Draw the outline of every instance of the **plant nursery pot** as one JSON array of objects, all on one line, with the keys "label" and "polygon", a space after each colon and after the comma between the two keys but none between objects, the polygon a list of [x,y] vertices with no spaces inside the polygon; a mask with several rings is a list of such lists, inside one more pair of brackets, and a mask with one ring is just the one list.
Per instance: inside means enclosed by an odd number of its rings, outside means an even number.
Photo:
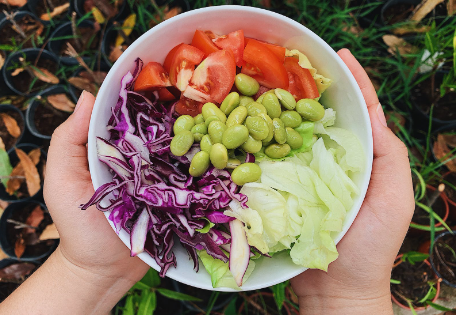
[{"label": "plant nursery pot", "polygon": [[397,23],[406,21],[415,8],[421,1],[419,0],[388,0],[383,6],[381,10],[381,20],[384,25],[391,25]]},{"label": "plant nursery pot", "polygon": [[65,93],[70,99],[72,98],[67,89],[66,86],[60,85],[56,85],[44,91],[38,95],[42,99],[35,98],[28,108],[25,116],[27,128],[35,137],[50,140],[55,129],[69,117],[71,113],[61,111],[54,108],[49,104],[47,102],[43,104],[45,97],[51,95]]},{"label": "plant nursery pot", "polygon": [[[401,301],[397,299],[392,291],[391,297],[393,302],[395,303],[400,307],[404,309],[410,310],[410,307],[406,304],[404,305]],[[438,299],[440,292],[440,281],[438,281],[438,276],[435,274],[433,275],[436,280],[436,294],[434,298],[433,297],[432,302],[434,302]],[[395,262],[393,266],[393,274],[394,272],[395,267],[396,268],[403,263],[405,263],[400,260],[401,259],[403,255],[402,254],[397,256]],[[432,273],[432,269],[431,265],[428,260],[424,260],[423,262],[428,268]],[[425,309],[424,305],[423,307],[414,307],[415,311],[419,311]],[[422,274],[427,277],[427,271],[423,271]],[[420,267],[417,262],[416,265],[418,265],[417,269]],[[408,264],[411,266],[413,265]]]},{"label": "plant nursery pot", "polygon": [[[117,14],[110,20],[113,21],[120,20],[126,18],[130,12],[130,8],[128,4],[128,0],[123,0],[121,5],[118,7],[118,11]],[[78,17],[82,17],[86,15],[90,10],[86,10],[84,7],[84,3],[88,0],[68,0],[73,3],[72,4],[72,5],[78,16]],[[93,20],[93,16],[89,17]],[[115,1],[110,1],[111,4]]]},{"label": "plant nursery pot", "polygon": [[[101,52],[104,59],[107,64],[111,66],[114,62],[109,59],[111,51],[114,49],[116,39],[118,35],[118,31],[124,22],[120,22],[116,25],[111,25],[107,30],[104,36],[103,41],[101,48]],[[134,28],[131,34],[127,37],[132,41],[125,46],[129,46],[135,40],[141,36],[140,32],[135,29]]]},{"label": "plant nursery pot", "polygon": [[[249,315],[264,314],[259,312],[258,308],[255,307],[255,305],[258,307],[263,308],[263,300],[266,307],[269,307],[278,312],[276,303],[273,294],[269,292],[257,292],[247,297],[256,304],[250,303],[247,306],[247,310],[245,304],[245,300],[241,305],[238,310],[238,315],[249,314]],[[282,310],[277,314],[292,315],[289,306],[284,302]]]},{"label": "plant nursery pot", "polygon": [[0,273],[2,280],[0,283],[0,303],[4,301],[20,284],[22,282],[34,272],[40,264],[36,261],[26,262],[20,262],[15,259],[5,258],[0,261]]},{"label": "plant nursery pot", "polygon": [[[69,83],[68,86],[69,93],[74,101],[77,102],[83,90],[74,86],[73,85]],[[103,61],[101,61],[99,69],[98,67],[94,67],[93,71],[95,72],[97,71],[106,72],[106,75],[111,67]],[[77,77],[79,76],[81,72],[85,71],[87,70],[81,67],[80,67],[76,69],[76,70],[71,76],[70,78]],[[93,91],[93,95],[97,96],[95,95],[97,91]],[[95,83],[95,87],[99,88],[99,86],[97,87]]]},{"label": "plant nursery pot", "polygon": [[[18,233],[23,229],[15,229],[14,223],[9,223],[7,219],[13,219],[16,221],[24,223],[30,214],[36,206],[40,206],[44,210],[47,208],[41,202],[35,201],[25,201],[23,202],[13,203],[5,209],[0,219],[0,246],[5,253],[12,258],[22,261],[36,261],[47,257],[54,251],[58,244],[58,240],[46,240],[33,245],[26,245],[25,250],[20,258],[17,258],[15,251],[15,242],[19,237]],[[37,230],[42,231],[48,225],[52,223],[52,220],[49,214],[45,211],[44,214],[44,218],[39,225]]]},{"label": "plant nursery pot", "polygon": [[[446,185],[445,193],[447,194],[449,206],[450,208],[450,218],[452,221],[456,221],[456,191],[450,187]],[[443,175],[443,179],[451,184],[456,187],[456,173],[452,172],[448,172]]]},{"label": "plant nursery pot", "polygon": [[[4,79],[8,87],[16,94],[29,97],[35,95],[40,91],[52,85],[39,80],[38,79],[30,90],[30,86],[34,79],[28,72],[24,70],[16,76],[12,76],[13,69],[8,69],[9,67],[19,63],[19,58],[22,57],[27,61],[33,64],[36,62],[36,66],[44,68],[52,73],[56,73],[59,65],[59,60],[54,54],[46,50],[34,48],[29,48],[11,54],[7,59],[2,69]],[[39,58],[37,62],[35,60]]]},{"label": "plant nursery pot", "polygon": [[25,128],[25,121],[24,116],[20,110],[14,106],[6,104],[0,104],[0,114],[4,113],[8,115],[14,119],[17,123],[21,131],[19,137],[13,137],[8,131],[2,119],[0,117],[0,139],[1,137],[5,146],[5,150],[7,151],[14,147],[14,146],[20,142],[24,134]]},{"label": "plant nursery pot", "polygon": [[[38,172],[40,173],[41,183],[41,188],[37,193],[32,196],[28,195],[26,184],[23,182],[18,190],[23,196],[11,195],[7,191],[4,185],[0,184],[0,199],[10,203],[13,203],[21,201],[27,201],[31,199],[37,199],[42,195],[42,191],[44,179],[43,172],[43,166],[46,160],[46,153],[41,149],[40,161],[37,166]],[[33,150],[39,148],[36,144],[29,144],[23,143],[25,144],[19,144],[15,147],[23,150],[26,154]],[[9,158],[13,168],[18,164],[19,160],[17,156],[14,147],[8,151]]]},{"label": "plant nursery pot", "polygon": [[[456,231],[447,231],[442,233],[435,238],[434,245],[430,251],[430,263],[432,267],[438,278],[442,279],[443,283],[451,287],[456,288],[456,276],[453,275],[456,273],[456,258],[453,254],[456,249]],[[441,243],[443,248],[437,249],[438,246],[439,248]]]},{"label": "plant nursery pot", "polygon": [[[12,29],[12,24],[3,14],[0,18],[0,44],[7,45],[13,45],[10,38],[14,38],[15,43],[20,47],[17,48],[23,49],[35,47],[30,37],[34,30],[24,31],[27,39],[23,43],[24,38],[17,32]],[[14,17],[14,21],[21,26],[24,24],[28,25],[34,21],[40,21],[32,12],[24,11],[16,11]]]},{"label": "plant nursery pot", "polygon": [[[34,14],[44,25],[48,25],[55,26],[59,21],[67,19],[71,14],[72,10],[73,12],[72,2],[70,1],[69,5],[66,10],[57,16],[50,18],[48,15],[48,11],[50,14],[53,10],[49,8],[47,0],[27,0],[27,6],[28,10]],[[69,0],[52,0],[52,4],[57,8],[67,4]]]}]

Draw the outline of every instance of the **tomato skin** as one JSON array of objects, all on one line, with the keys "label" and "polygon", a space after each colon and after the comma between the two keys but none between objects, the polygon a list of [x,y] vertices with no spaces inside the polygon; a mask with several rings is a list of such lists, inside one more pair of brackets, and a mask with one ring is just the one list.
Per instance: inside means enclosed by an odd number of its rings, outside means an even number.
[{"label": "tomato skin", "polygon": [[169,73],[170,72],[171,64],[172,62],[177,49],[182,45],[184,44],[182,43],[177,45],[169,51],[168,55],[167,55],[163,64],[164,69]]},{"label": "tomato skin", "polygon": [[300,97],[303,98],[313,99],[320,96],[317,86],[309,70],[302,68],[299,64],[297,59],[292,57],[286,57],[285,59],[284,66],[288,73],[292,73],[295,83],[290,84],[294,91],[289,91],[291,94],[296,93],[295,89],[299,90]]},{"label": "tomato skin", "polygon": [[204,54],[202,51],[195,47],[186,44],[182,44],[177,48],[175,52],[172,60],[169,74],[169,78],[172,85],[177,87],[179,90],[184,91],[187,86],[189,81],[192,76],[194,69],[195,65],[200,64],[203,58]]},{"label": "tomato skin", "polygon": [[193,117],[194,117],[202,112],[201,111],[203,104],[199,102],[183,97],[181,97],[181,98],[178,102],[175,107],[175,111],[180,115],[189,115]]},{"label": "tomato skin", "polygon": [[171,101],[176,99],[176,97],[166,88],[158,88],[157,90],[160,102],[161,101]]},{"label": "tomato skin", "polygon": [[155,89],[159,87],[166,87],[171,85],[168,75],[162,65],[156,62],[149,62],[141,71],[138,76],[135,82],[134,89],[135,92],[139,92],[148,91]]},{"label": "tomato skin", "polygon": [[248,63],[260,69],[262,75],[253,75],[252,77],[256,79],[260,84],[270,88],[277,88],[288,89],[288,77],[287,72],[283,64],[279,60],[266,46],[255,40],[250,40],[244,50],[243,59]]},{"label": "tomato skin", "polygon": [[212,41],[206,33],[200,30],[196,30],[193,37],[191,45],[199,49],[204,53],[204,57],[202,58],[205,58],[210,54],[219,50],[219,49]]},{"label": "tomato skin", "polygon": [[262,44],[268,48],[283,64],[284,61],[286,52],[286,48],[284,47],[272,44],[266,42],[251,38],[245,37],[244,42],[245,45],[247,45],[250,40],[253,40],[258,42]]},{"label": "tomato skin", "polygon": [[226,35],[217,37],[213,40],[214,44],[218,47],[225,50],[229,50],[233,53],[237,67],[242,67],[245,63],[243,59],[243,53],[245,45],[244,44],[244,35],[243,30],[237,30],[239,31],[232,32]]}]

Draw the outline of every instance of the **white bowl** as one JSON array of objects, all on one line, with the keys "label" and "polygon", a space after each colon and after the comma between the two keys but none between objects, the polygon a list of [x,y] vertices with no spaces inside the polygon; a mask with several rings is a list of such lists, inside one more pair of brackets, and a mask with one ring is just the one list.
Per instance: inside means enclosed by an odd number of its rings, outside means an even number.
[{"label": "white bowl", "polygon": [[[364,98],[352,74],[333,49],[314,33],[302,25],[282,15],[258,8],[237,6],[217,6],[192,11],[179,15],[159,24],[136,40],[120,57],[109,72],[99,91],[90,122],[88,149],[92,181],[95,189],[112,180],[107,167],[98,160],[95,140],[97,136],[105,138],[109,137],[106,127],[112,107],[116,104],[122,76],[134,69],[134,61],[138,56],[146,63],[152,61],[163,62],[167,54],[173,47],[182,42],[190,43],[196,29],[209,30],[219,34],[225,34],[240,29],[244,30],[245,36],[255,38],[301,51],[306,54],[314,67],[322,74],[332,79],[333,83],[323,95],[321,102],[337,111],[336,126],[350,130],[358,136],[366,155],[366,163],[363,173],[357,175],[353,178],[362,193],[355,198],[353,208],[348,212],[342,231],[335,236],[336,243],[340,241],[347,231],[356,217],[364,198],[370,178],[373,152],[371,126]],[[306,269],[293,264],[288,255],[280,254],[270,259],[266,258],[256,261],[256,267],[250,278],[241,288],[245,291],[259,289],[285,281],[303,272]],[[194,272],[192,263],[183,247],[176,245],[174,250],[177,260],[177,268],[170,268],[166,275],[180,282],[207,290],[234,291],[228,288],[212,288],[210,277],[201,263],[199,273]],[[160,269],[153,258],[145,252],[138,256],[156,270]],[[126,246],[130,247],[129,234],[122,229],[119,236]]]}]

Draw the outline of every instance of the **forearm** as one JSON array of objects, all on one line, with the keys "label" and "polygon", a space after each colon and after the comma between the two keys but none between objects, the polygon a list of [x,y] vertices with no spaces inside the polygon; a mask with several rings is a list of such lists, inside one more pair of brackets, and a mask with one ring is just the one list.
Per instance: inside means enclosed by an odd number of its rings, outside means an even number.
[{"label": "forearm", "polygon": [[134,283],[134,282],[128,279],[119,278],[113,279],[107,279],[82,268],[73,265],[65,259],[58,248],[41,267],[0,305],[0,314],[61,314],[70,310],[70,314],[108,314],[115,304]]}]

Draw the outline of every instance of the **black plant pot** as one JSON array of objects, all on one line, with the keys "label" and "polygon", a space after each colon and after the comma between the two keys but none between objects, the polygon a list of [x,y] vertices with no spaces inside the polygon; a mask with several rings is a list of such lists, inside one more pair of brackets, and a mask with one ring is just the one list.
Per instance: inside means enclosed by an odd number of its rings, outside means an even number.
[{"label": "black plant pot", "polygon": [[[26,126],[24,116],[20,110],[14,106],[6,104],[0,104],[0,113],[4,113],[13,112],[21,119],[17,122],[20,128],[22,122],[21,134],[20,135],[11,146],[6,146],[5,150],[9,150],[17,144],[20,143],[26,129]],[[0,121],[3,123],[2,119]]]},{"label": "black plant pot", "polygon": [[[11,203],[15,203],[21,201],[27,201],[31,199],[42,199],[43,181],[42,179],[41,183],[41,187],[39,191],[35,195],[27,197],[19,198],[14,195],[12,196],[6,192],[6,187],[2,184],[0,184],[0,199]],[[17,156],[14,147],[8,151],[9,160],[13,168],[18,164],[19,160]],[[16,147],[22,150],[26,153],[28,153],[34,149],[39,148],[37,145],[24,143],[25,144],[18,144]],[[41,158],[40,156],[41,161],[45,161],[47,156],[45,152],[41,149]],[[41,173],[41,178],[45,178],[42,175]],[[1,232],[1,227],[0,230]]]},{"label": "black plant pot", "polygon": [[454,238],[455,236],[456,231],[445,231],[436,237],[434,241],[434,245],[430,247],[429,257],[429,261],[433,270],[438,277],[440,279],[441,279],[444,284],[454,288],[456,288],[456,283],[453,283],[449,281],[444,277],[442,275],[437,269],[436,264],[439,263],[438,258],[434,257],[433,252],[434,254],[434,247],[438,240],[442,238],[450,236]]},{"label": "black plant pot", "polygon": [[[20,284],[15,282],[8,282],[8,280],[5,280],[0,282],[0,303],[4,301]],[[36,261],[24,262],[19,262],[15,259],[7,258],[0,260],[0,270],[14,264],[31,264],[35,265],[35,269],[31,271],[29,275],[27,277],[29,276],[39,267],[40,263]]]},{"label": "black plant pot", "polygon": [[[33,20],[40,20],[31,12],[27,11],[27,3],[23,8],[26,10],[20,10],[14,13],[14,20],[17,21],[21,20],[22,18],[26,16],[30,16]],[[3,13],[1,16],[0,14],[0,29],[1,29],[12,24],[5,16]],[[25,49],[34,47],[32,43],[31,42],[26,45],[22,44],[21,48]]]},{"label": "black plant pot", "polygon": [[[101,52],[104,59],[107,65],[112,66],[113,63],[109,60],[109,56],[111,51],[111,47],[113,43],[114,43],[116,39],[118,34],[118,30],[124,22],[120,22],[116,25],[114,24],[109,27],[106,32],[104,36],[101,48]],[[138,38],[142,35],[135,29],[133,29],[132,34],[129,36],[134,38]]]},{"label": "black plant pot", "polygon": [[[61,14],[57,17],[53,18],[50,20],[42,20],[38,11],[38,5],[43,1],[47,1],[45,0],[28,0],[26,5],[29,11],[33,13],[45,26],[49,25],[53,27],[57,24],[60,22],[58,21],[68,20],[70,15],[73,10],[73,2],[70,1],[69,7],[66,12],[65,12]],[[58,3],[54,5],[58,6]]]},{"label": "black plant pot", "polygon": [[[58,245],[59,241],[57,240],[52,240],[47,243],[43,243],[41,247],[37,253],[34,253],[30,250],[26,249],[22,257],[18,259],[14,252],[14,244],[10,240],[8,236],[8,226],[12,223],[8,223],[7,220],[13,216],[13,214],[24,209],[28,210],[38,205],[43,209],[46,210],[45,205],[40,202],[36,201],[29,201],[25,202],[16,203],[12,204],[7,207],[0,218],[0,245],[3,251],[9,256],[14,259],[17,259],[21,261],[29,261],[33,262],[47,257],[55,250]],[[46,212],[44,217],[48,216],[50,217]],[[31,246],[37,246],[36,244]]]},{"label": "black plant pot", "polygon": [[[74,102],[77,102],[82,92],[82,90],[77,89],[77,88],[70,84],[68,84],[68,87],[69,93]],[[95,71],[98,71],[109,72],[110,68],[110,65],[102,61],[101,61],[99,69],[98,67],[95,67],[91,70]],[[87,70],[84,68],[80,67],[70,76],[73,77],[77,77],[79,73]]]},{"label": "black plant pot", "polygon": [[40,132],[37,128],[35,121],[35,117],[37,108],[41,105],[39,98],[50,95],[63,93],[67,94],[71,96],[71,95],[68,91],[67,87],[63,85],[57,85],[52,87],[41,92],[38,96],[38,98],[36,98],[32,101],[27,109],[25,117],[26,124],[28,129],[31,133],[34,136],[41,139],[50,140],[53,135],[44,134]]},{"label": "black plant pot", "polygon": [[[13,70],[15,64],[20,64],[19,59],[21,57],[33,64],[38,57],[40,61],[49,61],[55,65],[55,72],[59,66],[59,61],[57,57],[52,53],[46,50],[34,48],[29,49],[25,49],[12,54],[8,57],[2,69],[3,77],[8,87],[16,94],[24,96],[32,96],[37,94],[41,90],[46,88],[51,84],[44,83],[38,80],[34,87],[31,91],[20,91],[17,86],[12,75]],[[53,72],[53,69],[47,69]]]},{"label": "black plant pot", "polygon": [[[68,37],[73,35],[72,27],[71,22],[67,22],[60,25],[51,35],[49,39],[48,48],[51,52],[57,56],[62,64],[69,65],[78,65],[79,63],[76,59],[65,54],[64,56],[61,52],[63,48],[64,49],[68,48],[63,46],[68,41]],[[95,28],[94,23],[88,20],[84,20],[77,26],[80,28]],[[90,55],[83,55],[81,56],[85,63],[90,63],[90,60],[95,58],[99,54],[96,52]],[[98,40],[96,36],[94,40]],[[98,50],[98,44],[96,49]]]},{"label": "black plant pot", "polygon": [[[451,124],[441,127],[433,132],[431,138],[431,148],[433,156],[433,157],[436,161],[440,160],[436,157],[434,149],[434,145],[437,139],[438,134],[444,133],[447,132],[456,132],[456,122],[455,124]],[[451,157],[448,157],[443,160],[445,160]]]},{"label": "black plant pot", "polygon": [[[121,5],[118,10],[118,13],[110,20],[115,20],[113,21],[125,19],[129,14],[131,12],[130,8],[128,4],[128,0],[123,0],[123,1]],[[84,4],[85,0],[70,0],[72,3],[72,5],[78,16],[78,17],[82,17],[86,15],[87,13],[84,9]],[[93,20],[93,16],[90,16],[92,20]],[[111,3],[114,1],[110,1]]]}]

